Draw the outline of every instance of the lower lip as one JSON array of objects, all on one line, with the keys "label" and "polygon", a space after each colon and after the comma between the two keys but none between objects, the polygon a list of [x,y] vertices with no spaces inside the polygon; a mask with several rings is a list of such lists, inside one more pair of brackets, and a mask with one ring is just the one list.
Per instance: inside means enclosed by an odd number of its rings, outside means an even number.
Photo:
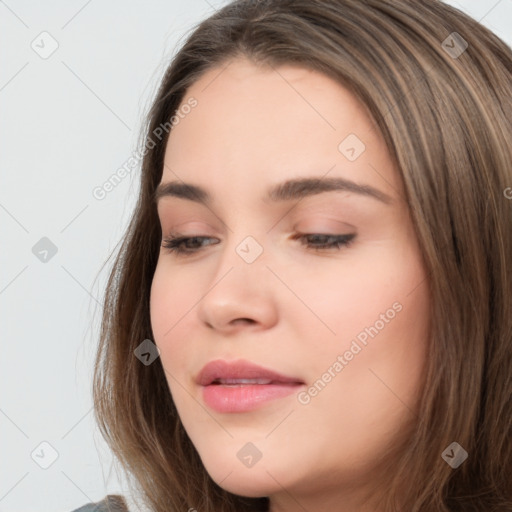
[{"label": "lower lip", "polygon": [[211,408],[222,413],[233,413],[250,411],[255,409],[269,401],[287,396],[296,392],[301,388],[302,384],[289,384],[291,385],[279,384],[245,385],[235,386],[227,386],[216,384],[203,387],[203,398],[206,404]]}]

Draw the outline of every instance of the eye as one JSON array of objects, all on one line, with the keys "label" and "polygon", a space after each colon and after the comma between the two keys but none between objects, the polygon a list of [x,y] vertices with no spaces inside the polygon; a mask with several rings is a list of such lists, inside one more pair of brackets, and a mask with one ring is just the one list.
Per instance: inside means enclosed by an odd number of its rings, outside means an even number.
[{"label": "eye", "polygon": [[309,248],[322,251],[324,250],[335,249],[339,250],[343,247],[348,247],[355,237],[355,233],[351,233],[349,234],[342,234],[338,235],[326,234],[307,234],[295,235],[292,239],[300,239],[302,244],[307,246]]},{"label": "eye", "polygon": [[[343,247],[348,247],[355,237],[356,233],[333,235],[329,234],[298,234],[293,236],[292,239],[299,239],[301,244],[318,251],[335,250],[339,250]],[[201,242],[207,240],[216,240],[210,237],[195,236],[191,237],[177,236],[171,235],[170,237],[163,240],[162,245],[168,252],[184,256],[196,253],[205,246]],[[208,242],[206,245],[213,245],[219,242]]]},{"label": "eye", "polygon": [[[181,255],[191,254],[197,252],[198,246],[197,248],[198,241],[205,240],[213,240],[209,237],[193,236],[195,237],[174,236],[172,235],[168,238],[163,240],[162,247],[168,249],[168,252],[172,252]],[[200,248],[204,246],[199,246]]]}]

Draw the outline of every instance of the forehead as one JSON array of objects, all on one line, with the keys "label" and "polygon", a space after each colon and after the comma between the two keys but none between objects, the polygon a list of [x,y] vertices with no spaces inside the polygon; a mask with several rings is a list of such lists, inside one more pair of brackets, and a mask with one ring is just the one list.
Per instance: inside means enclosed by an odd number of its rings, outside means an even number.
[{"label": "forehead", "polygon": [[[374,127],[365,107],[345,88],[327,76],[312,70],[288,65],[272,69],[242,59],[233,61],[208,71],[185,92],[182,106],[193,97],[198,104],[181,116],[179,122],[172,129],[167,143],[162,181],[181,179],[224,188],[244,184],[248,193],[287,178],[308,175],[342,177],[379,186],[389,193],[400,187],[383,139]],[[360,155],[355,159],[346,157],[347,144],[353,146]]]}]

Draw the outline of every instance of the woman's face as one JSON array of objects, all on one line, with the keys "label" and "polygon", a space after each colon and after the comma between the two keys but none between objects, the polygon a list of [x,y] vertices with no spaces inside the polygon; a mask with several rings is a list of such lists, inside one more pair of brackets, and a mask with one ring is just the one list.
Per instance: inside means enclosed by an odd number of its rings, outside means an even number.
[{"label": "woman's face", "polygon": [[[185,429],[213,480],[233,494],[271,497],[272,510],[319,510],[319,504],[334,504],[337,511],[349,506],[387,446],[415,417],[426,354],[428,331],[428,281],[399,178],[385,144],[359,102],[345,88],[321,74],[290,65],[268,71],[245,60],[236,60],[208,72],[187,91],[182,106],[195,99],[194,108],[183,108],[167,144],[161,185],[173,183],[159,196],[158,211],[164,240],[172,236],[192,237],[177,247],[188,252],[176,253],[162,246],[151,290],[151,324],[172,396]],[[184,183],[204,190],[204,195],[184,187]],[[247,367],[252,364],[275,373]]]}]

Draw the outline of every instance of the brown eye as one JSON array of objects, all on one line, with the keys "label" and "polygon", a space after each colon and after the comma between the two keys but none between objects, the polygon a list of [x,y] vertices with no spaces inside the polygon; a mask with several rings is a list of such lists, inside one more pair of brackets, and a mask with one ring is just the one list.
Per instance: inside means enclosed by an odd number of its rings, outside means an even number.
[{"label": "brown eye", "polygon": [[[173,252],[180,255],[183,254],[190,254],[195,253],[204,246],[199,243],[202,240],[214,240],[210,237],[203,237],[199,236],[191,237],[181,237],[183,236],[175,237],[171,236],[170,238],[164,239],[162,243],[162,247],[167,248],[169,252]],[[211,245],[210,243],[205,245]]]},{"label": "brown eye", "polygon": [[293,239],[300,239],[302,244],[307,246],[308,248],[312,248],[318,250],[340,249],[344,246],[348,246],[352,242],[355,237],[355,232],[350,234],[337,235],[323,234],[306,234],[296,235]]}]

